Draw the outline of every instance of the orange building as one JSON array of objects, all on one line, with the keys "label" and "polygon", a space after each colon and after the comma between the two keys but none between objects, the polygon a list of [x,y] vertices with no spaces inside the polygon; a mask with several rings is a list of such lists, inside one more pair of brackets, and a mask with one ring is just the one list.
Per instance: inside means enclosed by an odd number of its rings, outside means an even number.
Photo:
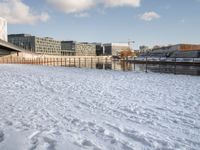
[{"label": "orange building", "polygon": [[188,44],[180,44],[180,50],[187,51],[200,51],[200,45]]}]

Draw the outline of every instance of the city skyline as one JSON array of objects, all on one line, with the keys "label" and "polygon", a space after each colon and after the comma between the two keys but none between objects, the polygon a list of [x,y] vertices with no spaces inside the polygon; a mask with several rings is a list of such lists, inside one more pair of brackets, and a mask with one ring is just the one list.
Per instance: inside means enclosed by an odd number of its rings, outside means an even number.
[{"label": "city skyline", "polygon": [[33,1],[23,0],[0,0],[0,16],[8,20],[8,34],[17,33],[26,33],[43,37],[48,36],[58,40],[70,40],[94,42],[126,42],[130,39],[135,41],[135,49],[140,45],[145,45],[149,46],[158,45],[176,44],[181,43],[191,43],[198,44],[200,37],[198,31],[200,24],[200,20],[198,15],[200,12],[200,0],[170,0],[166,1],[162,0],[158,1],[148,0],[126,0],[122,1],[118,0],[82,0],[78,1],[66,0],[43,0],[41,1],[37,0]]}]

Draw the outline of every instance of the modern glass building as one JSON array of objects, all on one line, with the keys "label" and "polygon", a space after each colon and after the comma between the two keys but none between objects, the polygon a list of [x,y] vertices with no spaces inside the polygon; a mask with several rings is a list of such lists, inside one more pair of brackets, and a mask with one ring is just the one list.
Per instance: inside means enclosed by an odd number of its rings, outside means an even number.
[{"label": "modern glass building", "polygon": [[75,49],[76,41],[61,41],[61,55],[66,56],[68,56],[73,55],[71,56],[75,55]]},{"label": "modern glass building", "polygon": [[53,39],[53,38],[46,37],[42,38],[34,36],[27,34],[10,34],[12,35],[8,35],[8,42],[12,43],[13,44],[23,48],[29,51],[34,52],[39,54],[54,55],[61,55],[61,42]]}]

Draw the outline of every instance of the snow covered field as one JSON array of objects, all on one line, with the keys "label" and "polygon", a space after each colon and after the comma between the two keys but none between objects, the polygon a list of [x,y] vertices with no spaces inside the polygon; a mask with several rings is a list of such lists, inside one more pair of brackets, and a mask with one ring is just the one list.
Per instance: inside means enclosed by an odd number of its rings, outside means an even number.
[{"label": "snow covered field", "polygon": [[52,67],[24,65],[0,65],[0,150],[77,150],[81,149],[96,150],[191,150],[200,150],[200,77],[190,76],[160,74],[133,72],[123,72],[83,69]]}]

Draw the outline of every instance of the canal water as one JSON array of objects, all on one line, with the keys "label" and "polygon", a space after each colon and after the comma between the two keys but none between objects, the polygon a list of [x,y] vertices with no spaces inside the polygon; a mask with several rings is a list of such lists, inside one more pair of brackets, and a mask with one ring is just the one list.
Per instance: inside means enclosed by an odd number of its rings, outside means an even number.
[{"label": "canal water", "polygon": [[111,70],[120,71],[131,72],[129,71],[136,72],[146,72],[163,73],[174,74],[191,75],[200,76],[200,66],[196,66],[180,65],[175,65],[177,66],[171,65],[167,65],[151,64],[145,65],[147,64],[135,64],[131,62],[119,61],[121,60],[115,61],[101,61],[97,60],[93,59],[95,60],[79,61],[79,62],[77,61],[71,65],[71,67],[88,68],[94,69]]},{"label": "canal water", "polygon": [[129,71],[136,72],[140,71],[141,72],[147,72],[163,73],[176,74],[191,75],[200,76],[200,66],[196,66],[190,65],[191,66],[185,65],[186,66],[182,65],[179,64],[175,66],[174,64],[165,64],[167,65],[159,64],[134,64],[133,62],[129,62],[118,60],[112,60],[111,58],[103,57],[90,57],[92,58],[86,57],[76,57],[72,58],[71,57],[67,58],[63,58],[65,59],[59,58],[51,58],[47,59],[43,58],[39,59],[4,59],[6,60],[0,59],[0,64],[5,64],[3,63],[12,64],[24,64],[43,65],[54,66],[73,67],[82,68],[101,69],[108,70],[123,71],[127,72]]}]

